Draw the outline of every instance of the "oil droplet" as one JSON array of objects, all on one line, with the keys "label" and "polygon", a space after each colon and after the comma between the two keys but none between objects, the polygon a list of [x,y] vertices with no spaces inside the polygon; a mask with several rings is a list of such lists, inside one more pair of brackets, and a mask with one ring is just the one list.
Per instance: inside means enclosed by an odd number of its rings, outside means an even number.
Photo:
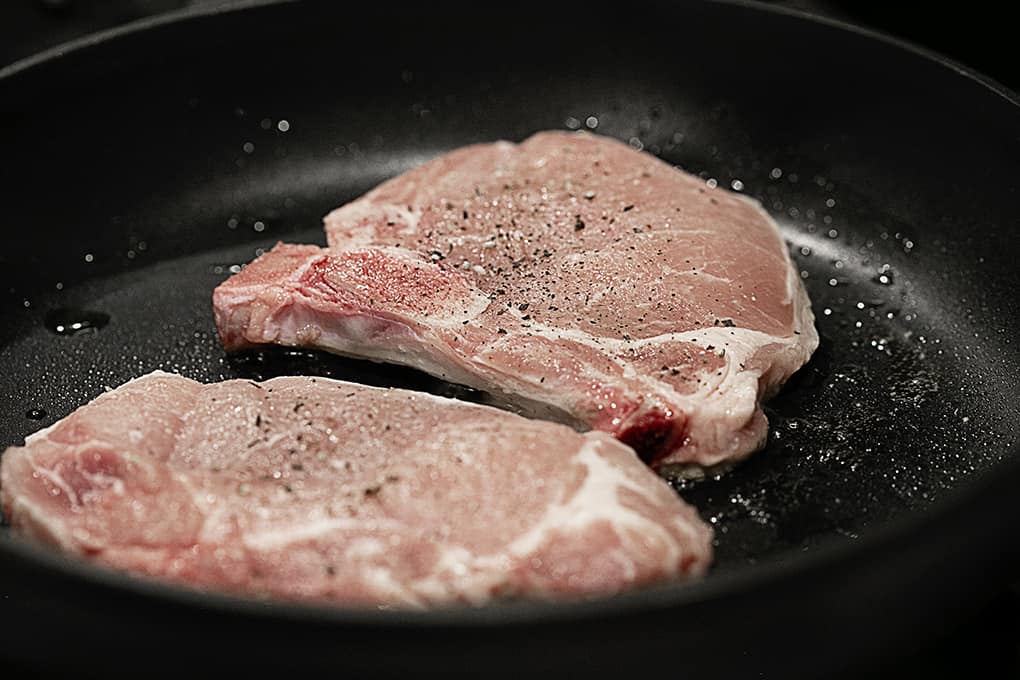
[{"label": "oil droplet", "polygon": [[102,312],[67,308],[62,308],[49,311],[45,317],[44,322],[47,328],[58,335],[69,336],[96,332],[107,325],[110,320],[110,316]]},{"label": "oil droplet", "polygon": [[44,409],[38,408],[31,408],[26,413],[26,418],[33,420],[40,420],[46,417],[47,413]]},{"label": "oil droplet", "polygon": [[881,285],[892,285],[894,282],[894,276],[893,272],[888,264],[883,264],[879,269],[877,274],[870,280]]}]

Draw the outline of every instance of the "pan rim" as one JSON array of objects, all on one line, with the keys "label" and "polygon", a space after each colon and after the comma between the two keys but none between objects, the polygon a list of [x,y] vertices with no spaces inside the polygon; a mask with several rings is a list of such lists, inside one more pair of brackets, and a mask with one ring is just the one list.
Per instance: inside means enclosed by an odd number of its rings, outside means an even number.
[{"label": "pan rim", "polygon": [[[194,6],[146,17],[70,40],[22,58],[0,68],[0,82],[39,66],[103,43],[158,27],[206,17],[252,10],[262,7],[296,4],[302,0],[234,0],[228,4],[216,6]],[[991,77],[939,52],[877,30],[838,19],[813,14],[803,10],[773,6],[759,0],[696,0],[705,3],[724,5],[768,13],[827,26],[852,33],[861,37],[885,43],[934,62],[953,71],[958,75],[977,83],[1016,106],[1020,107],[1020,94]]]},{"label": "pan rim", "polygon": [[[1004,460],[969,478],[923,510],[908,513],[870,531],[861,538],[822,545],[791,560],[787,554],[740,567],[693,582],[667,584],[588,601],[537,602],[476,608],[458,607],[421,611],[405,610],[352,609],[312,603],[271,602],[187,588],[109,570],[26,541],[7,532],[0,533],[0,557],[12,556],[76,581],[124,593],[155,598],[186,607],[294,622],[365,626],[406,627],[442,626],[484,627],[601,619],[661,609],[678,609],[726,597],[738,597],[815,573],[835,564],[867,560],[875,554],[917,545],[927,535],[918,530],[940,523],[980,497],[999,478],[1020,479],[1020,445],[1014,442],[1003,445]],[[0,84],[26,74],[36,68],[103,44],[159,27],[224,14],[292,4],[299,0],[241,0],[217,7],[193,7],[145,18],[58,45],[0,68]],[[867,40],[875,40],[932,61],[977,84],[1014,106],[1020,107],[1020,96],[1004,85],[934,51],[878,31],[792,9],[776,7],[752,0],[701,0],[709,3],[771,13],[847,31]]]}]

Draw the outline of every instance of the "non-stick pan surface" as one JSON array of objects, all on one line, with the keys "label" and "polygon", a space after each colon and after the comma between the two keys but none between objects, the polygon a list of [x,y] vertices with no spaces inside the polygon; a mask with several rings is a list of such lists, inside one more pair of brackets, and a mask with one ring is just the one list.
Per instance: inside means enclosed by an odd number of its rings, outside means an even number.
[{"label": "non-stick pan surface", "polygon": [[144,583],[80,565],[0,534],[0,613],[6,617],[0,655],[66,668],[123,669],[168,652],[167,670],[188,666],[377,672],[633,672],[662,663],[702,678],[754,671],[770,678],[852,669],[939,630],[995,589],[1016,552],[1017,501],[1018,349],[1020,110],[1012,96],[952,65],[870,35],[749,5],[720,3],[627,4],[615,14],[523,4],[471,21],[461,6],[340,7],[342,3],[252,3],[243,11],[186,14],[109,34],[0,73],[0,178],[7,240],[0,254],[3,304],[0,349],[0,444],[9,445],[132,377],[160,368],[205,381],[303,372],[478,398],[482,395],[406,370],[281,349],[227,356],[218,345],[210,309],[211,288],[275,241],[323,242],[320,216],[384,179],[464,143],[524,137],[543,128],[584,128],[619,138],[722,185],[758,198],[780,222],[813,303],[822,342],[815,357],[768,407],[772,433],[766,450],[724,477],[676,485],[718,531],[717,564],[703,583],[665,587],[593,603],[508,605],[425,613],[344,611],[247,602]]}]

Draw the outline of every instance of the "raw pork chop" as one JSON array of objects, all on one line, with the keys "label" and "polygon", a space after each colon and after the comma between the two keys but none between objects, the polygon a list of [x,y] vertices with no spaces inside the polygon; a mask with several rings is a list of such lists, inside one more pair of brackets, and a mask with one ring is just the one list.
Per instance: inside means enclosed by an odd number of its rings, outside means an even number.
[{"label": "raw pork chop", "polygon": [[214,304],[220,335],[228,350],[261,343],[303,346],[409,365],[530,407],[532,412],[611,433],[653,464],[692,464],[705,467],[742,457],[762,446],[768,427],[759,403],[805,362],[818,344],[809,303],[775,224],[755,202],[717,188],[618,142],[590,135],[546,132],[515,145],[505,142],[461,148],[389,181],[325,218],[330,249],[281,244],[215,290]]},{"label": "raw pork chop", "polygon": [[288,377],[258,383],[238,380],[206,385],[158,371],[109,392],[4,454],[0,471],[0,501],[14,529],[108,565],[188,584],[242,593],[331,600],[342,604],[423,606],[454,602],[483,603],[496,596],[603,594],[638,585],[702,573],[711,559],[711,533],[692,510],[628,448],[602,433],[581,435],[570,428],[485,407],[414,392],[366,387],[327,379]]}]

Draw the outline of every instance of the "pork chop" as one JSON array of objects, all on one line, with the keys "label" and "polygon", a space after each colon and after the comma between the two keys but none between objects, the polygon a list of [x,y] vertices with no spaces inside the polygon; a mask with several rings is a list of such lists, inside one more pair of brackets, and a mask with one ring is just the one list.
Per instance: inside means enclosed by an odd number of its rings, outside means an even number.
[{"label": "pork chop", "polygon": [[768,425],[759,404],[807,360],[818,344],[809,302],[775,223],[756,202],[718,188],[616,141],[583,133],[545,132],[516,145],[504,142],[460,148],[389,181],[324,218],[330,248],[281,244],[215,289],[214,306],[222,342],[228,350],[263,343],[310,347],[414,367],[486,391],[536,414],[611,433],[655,466],[674,464],[709,467],[744,457],[763,445]]},{"label": "pork chop", "polygon": [[458,602],[481,604],[497,597],[532,596],[555,597],[601,595],[644,584],[702,574],[711,559],[711,531],[668,485],[644,466],[630,449],[602,433],[579,434],[566,426],[523,418],[507,412],[415,392],[374,388],[321,378],[283,377],[260,383],[237,380],[207,385],[157,371],[111,391],[4,453],[0,467],[0,503],[14,530],[106,565],[193,586],[244,594],[327,601],[348,605],[430,606]]}]

